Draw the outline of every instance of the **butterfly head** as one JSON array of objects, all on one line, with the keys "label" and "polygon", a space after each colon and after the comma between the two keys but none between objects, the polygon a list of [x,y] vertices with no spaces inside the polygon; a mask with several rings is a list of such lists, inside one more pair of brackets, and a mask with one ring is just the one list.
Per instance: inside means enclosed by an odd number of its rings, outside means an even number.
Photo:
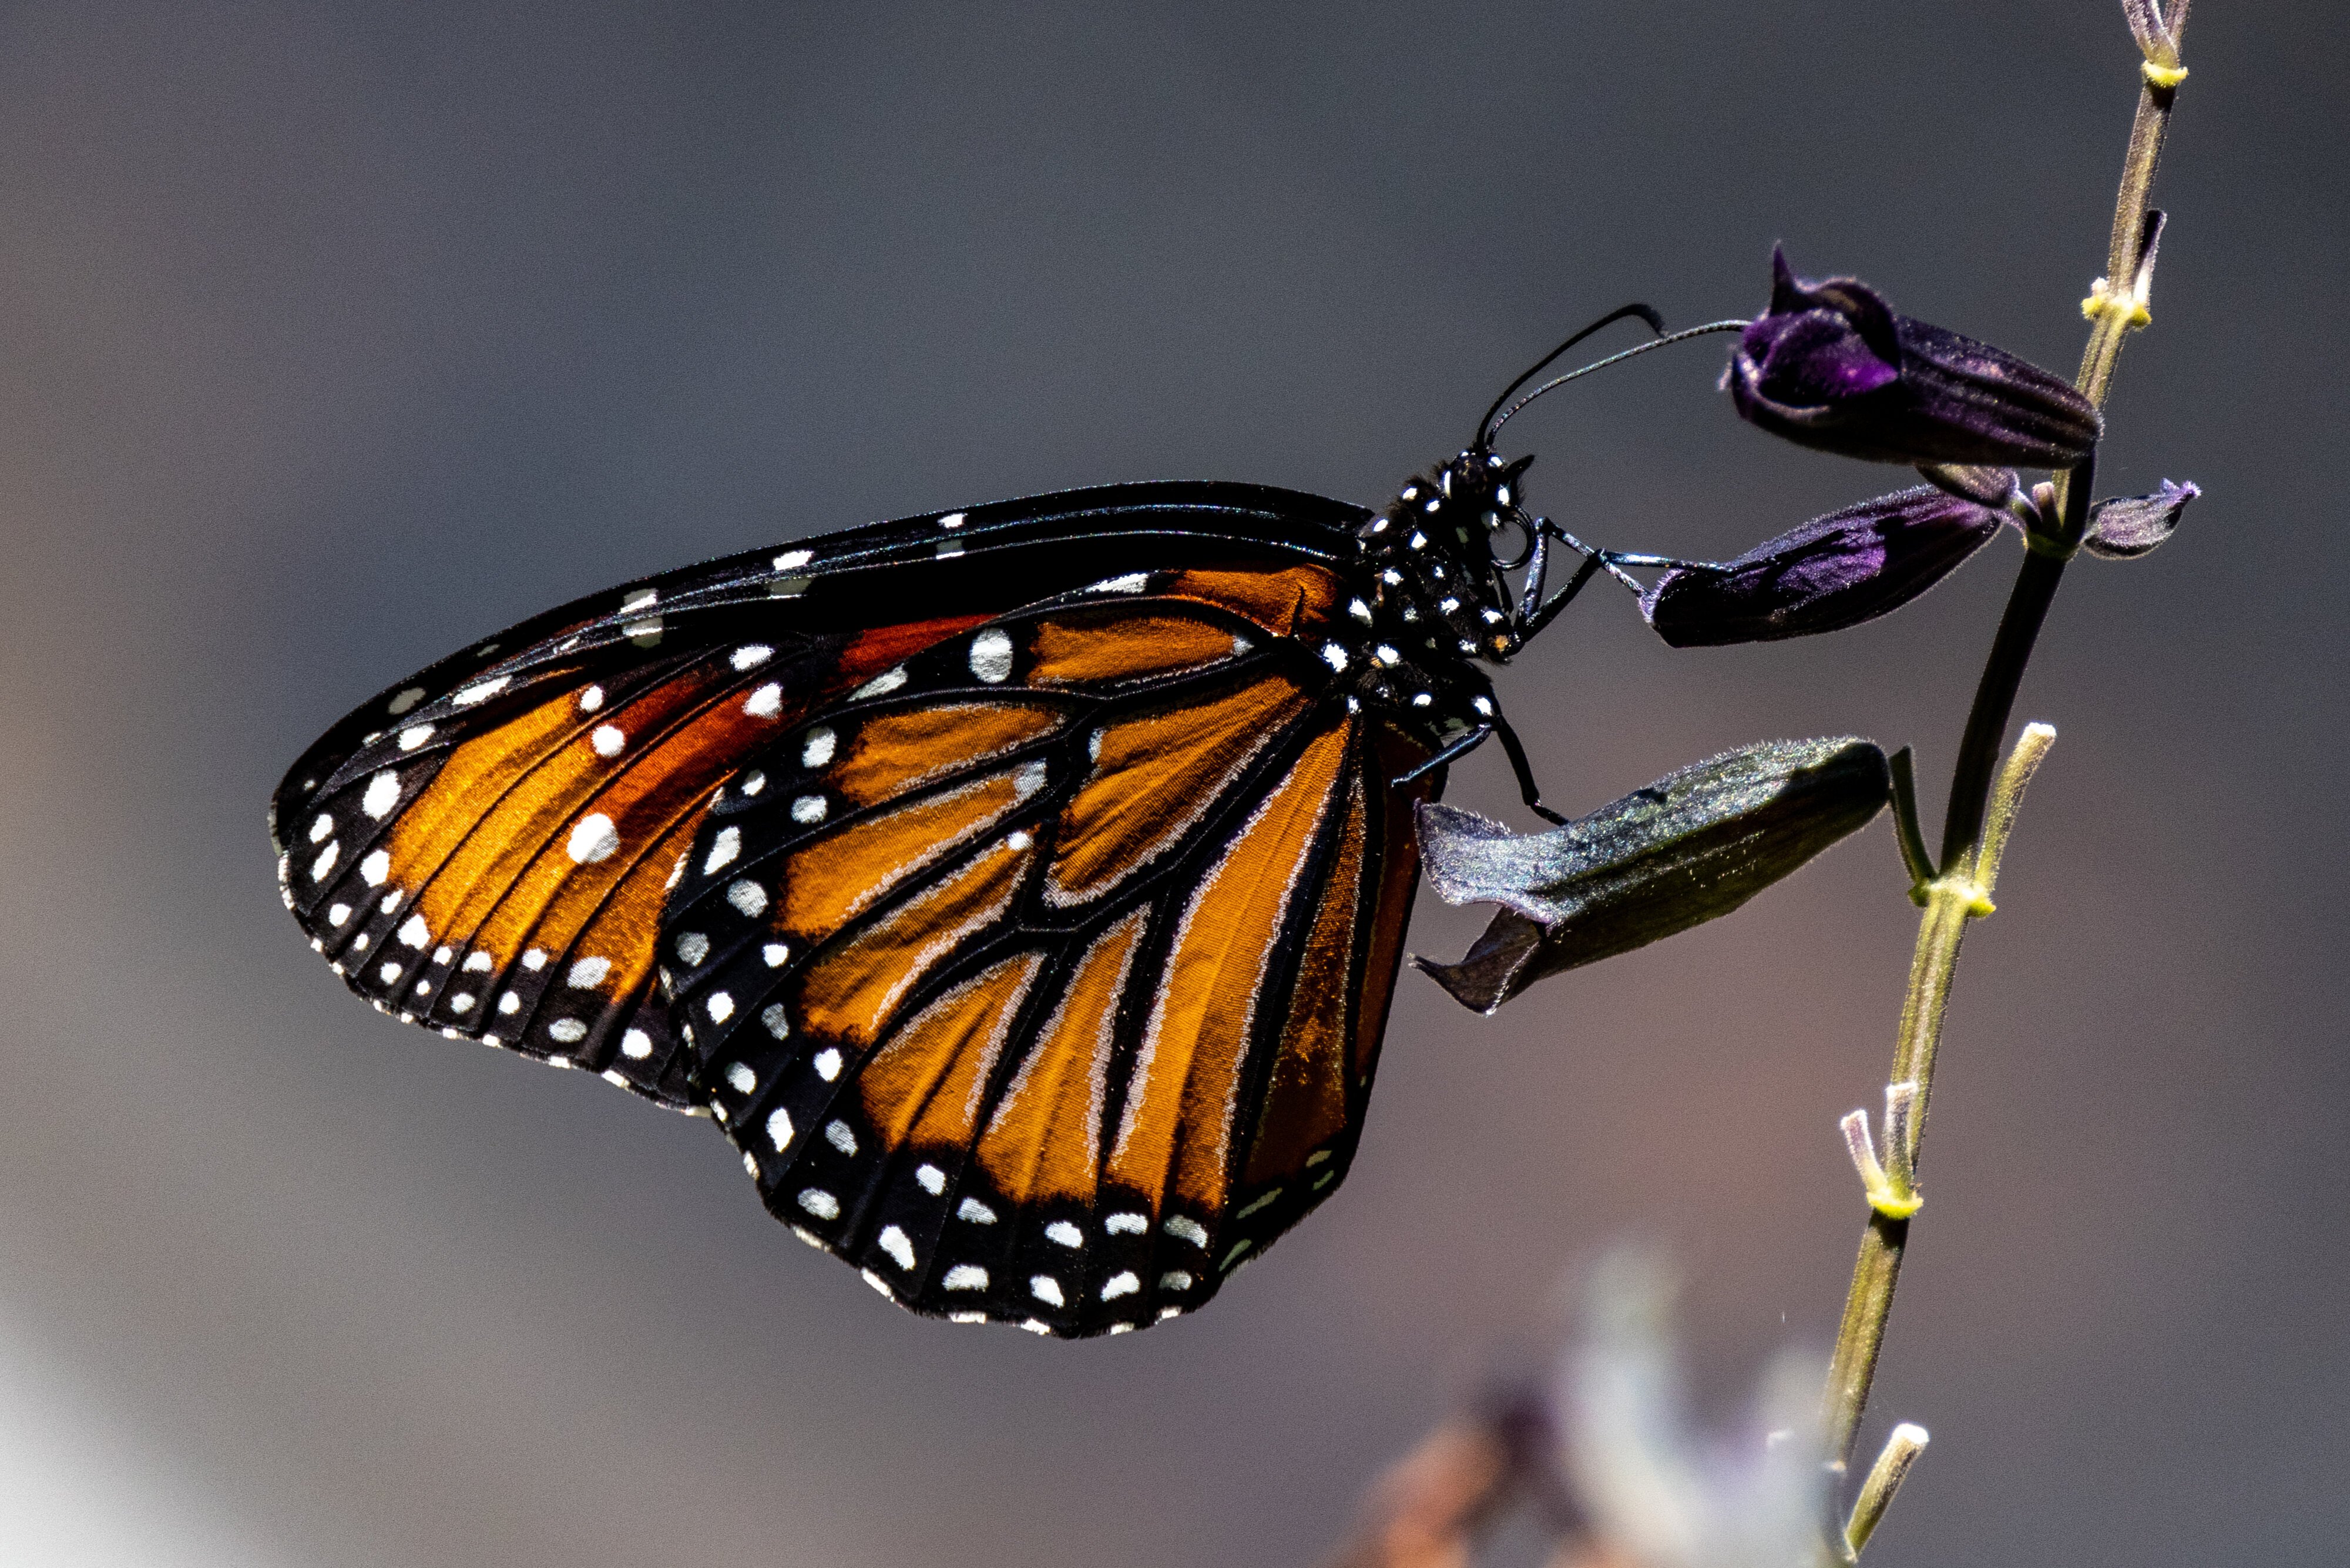
[{"label": "butterfly head", "polygon": [[1533,457],[1508,462],[1482,445],[1406,483],[1388,510],[1367,524],[1360,534],[1381,584],[1383,604],[1445,638],[1450,651],[1498,663],[1506,661],[1522,643],[1509,572],[1525,565],[1531,552],[1532,528],[1520,504],[1521,480]]}]

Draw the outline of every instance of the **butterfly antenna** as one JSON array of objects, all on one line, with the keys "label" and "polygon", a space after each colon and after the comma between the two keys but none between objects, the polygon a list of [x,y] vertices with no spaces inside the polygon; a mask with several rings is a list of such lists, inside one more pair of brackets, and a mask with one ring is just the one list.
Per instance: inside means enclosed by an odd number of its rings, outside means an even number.
[{"label": "butterfly antenna", "polygon": [[[1751,324],[1743,319],[1734,318],[1717,321],[1660,336],[1632,348],[1607,357],[1556,378],[1529,392],[1503,410],[1498,401],[1481,429],[1481,440],[1489,443],[1509,419],[1538,398],[1581,377],[1656,349],[1703,336],[1743,328]],[[1511,391],[1555,358],[1555,352],[1512,386]]]},{"label": "butterfly antenna", "polygon": [[1662,316],[1645,303],[1632,302],[1609,312],[1575,332],[1511,382],[1494,401],[1479,424],[1474,450],[1488,446],[1492,431],[1498,428],[1493,419],[1517,389],[1578,343],[1619,320],[1638,317],[1658,336],[1665,331]]}]

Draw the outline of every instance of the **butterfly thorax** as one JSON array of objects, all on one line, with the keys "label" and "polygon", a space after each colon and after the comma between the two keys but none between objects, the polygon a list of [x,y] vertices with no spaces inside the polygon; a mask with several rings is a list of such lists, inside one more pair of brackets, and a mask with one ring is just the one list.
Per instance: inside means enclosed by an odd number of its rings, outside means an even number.
[{"label": "butterfly thorax", "polygon": [[1364,701],[1419,722],[1439,736],[1483,724],[1493,713],[1490,684],[1472,660],[1504,663],[1521,643],[1503,559],[1496,555],[1495,537],[1519,521],[1515,486],[1530,458],[1507,464],[1494,452],[1472,450],[1402,486],[1395,502],[1359,530],[1371,591],[1347,607],[1362,634],[1347,652]]}]

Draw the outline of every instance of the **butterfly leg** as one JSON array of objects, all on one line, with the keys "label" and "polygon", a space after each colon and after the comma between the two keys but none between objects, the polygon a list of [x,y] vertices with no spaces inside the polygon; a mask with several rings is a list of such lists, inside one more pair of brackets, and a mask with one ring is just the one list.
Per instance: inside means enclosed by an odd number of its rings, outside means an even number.
[{"label": "butterfly leg", "polygon": [[1489,722],[1476,726],[1415,767],[1389,781],[1391,785],[1399,786],[1409,784],[1472,751],[1494,733],[1494,723]]},{"label": "butterfly leg", "polygon": [[1569,819],[1545,805],[1542,801],[1540,788],[1534,777],[1530,763],[1520,740],[1508,722],[1497,712],[1490,727],[1501,742],[1520,787],[1524,804],[1538,815],[1556,825],[1565,825]]},{"label": "butterfly leg", "polygon": [[[1519,639],[1529,639],[1545,627],[1562,612],[1602,566],[1602,559],[1596,552],[1587,556],[1568,585],[1546,603],[1536,603],[1536,592],[1530,592],[1524,604],[1521,606]],[[1538,579],[1531,585],[1538,592]]]}]

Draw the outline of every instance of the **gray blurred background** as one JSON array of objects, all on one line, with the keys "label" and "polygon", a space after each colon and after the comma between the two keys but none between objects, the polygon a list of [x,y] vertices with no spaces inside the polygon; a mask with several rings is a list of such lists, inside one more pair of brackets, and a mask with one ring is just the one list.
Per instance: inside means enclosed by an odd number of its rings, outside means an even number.
[{"label": "gray blurred background", "polygon": [[[1682,323],[1759,307],[1774,239],[1805,272],[1858,271],[1908,310],[2071,370],[2136,90],[2135,56],[2114,3],[941,6],[70,4],[0,14],[0,1561],[119,1564],[1304,1563],[1344,1529],[1361,1487],[1445,1409],[1548,1354],[1565,1270],[1619,1237],[1667,1244],[1682,1268],[1699,1386],[1727,1409],[1773,1348],[1829,1336],[1863,1210],[1834,1122],[1880,1094],[1914,917],[1883,825],[1728,921],[1546,986],[1488,1021],[1407,975],[1359,1163],[1338,1198],[1195,1320],[1077,1346],[912,1319],[772,1223],[714,1132],[605,1087],[380,1019],[342,992],[277,908],[262,807],[282,765],[358,699],[446,650],[573,595],[698,557],[909,512],[1116,478],[1228,476],[1369,500],[1457,446],[1499,385],[1573,324],[1637,296]],[[1935,1441],[1872,1552],[1889,1564],[2340,1563],[2350,1521],[2343,982],[2345,87],[2342,6],[2204,0],[2158,200],[2174,212],[2153,312],[2122,364],[2100,490],[2207,487],[2169,550],[2069,577],[2021,706],[2063,731],[1960,980],[1914,1245],[1871,1428],[1919,1420]],[[1598,589],[1502,683],[1554,802],[1580,810],[1730,743],[1847,731],[1918,745],[1934,801],[2013,561],[2006,544],[1897,618],[1815,643],[1674,654]],[[1586,383],[1513,424],[1538,506],[1624,548],[1719,555],[1901,478],[1774,444],[1731,417],[1709,344]],[[1500,757],[1481,754],[1451,798],[1520,820]],[[1413,946],[1455,956],[1482,919],[1423,899]]]}]

